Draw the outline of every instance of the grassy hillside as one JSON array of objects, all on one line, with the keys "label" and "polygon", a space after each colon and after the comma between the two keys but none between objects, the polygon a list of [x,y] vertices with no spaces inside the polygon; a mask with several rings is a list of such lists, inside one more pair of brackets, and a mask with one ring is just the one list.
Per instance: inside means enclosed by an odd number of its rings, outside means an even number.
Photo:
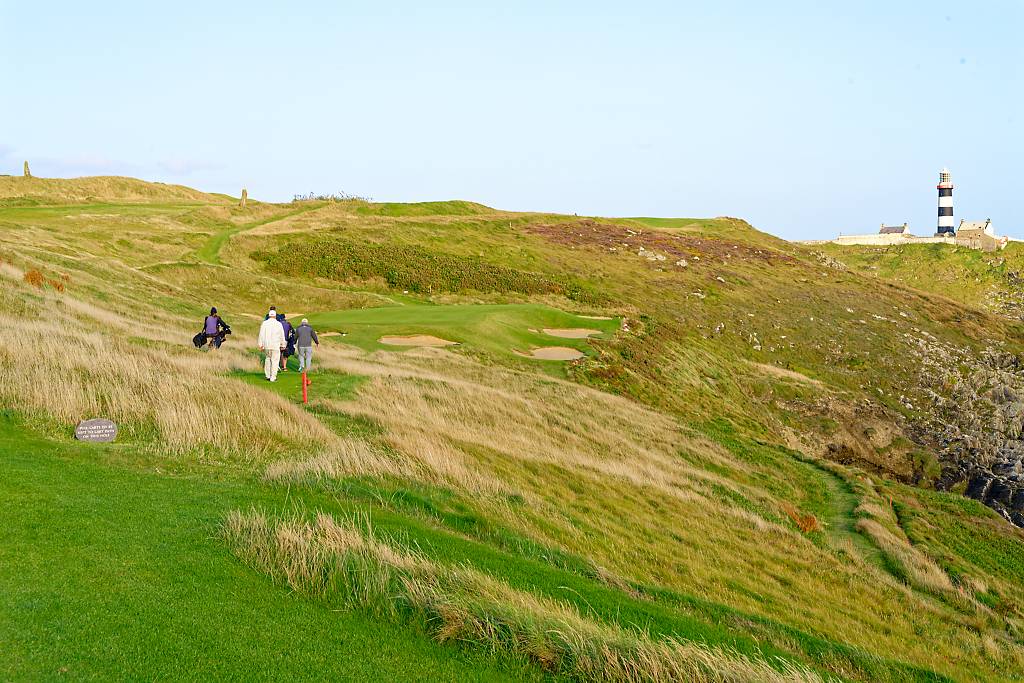
[{"label": "grassy hillside", "polygon": [[911,287],[941,294],[961,303],[1018,319],[1024,316],[1024,243],[1012,242],[999,252],[986,252],[950,245],[908,245],[888,247],[876,247],[821,245],[820,249],[860,273],[905,284]]},{"label": "grassy hillside", "polygon": [[103,176],[68,179],[55,179],[13,176],[0,176],[0,206],[23,206],[104,203],[132,203],[185,202],[207,204],[218,204],[233,203],[233,198],[201,192],[185,186],[147,182],[132,178],[113,176]]},{"label": "grassy hillside", "polygon": [[[85,181],[49,181],[48,202],[0,205],[0,320],[33,346],[0,348],[4,493],[0,626],[6,678],[170,678],[203,676],[246,677],[257,669],[275,677],[362,679],[372,670],[391,679],[754,680],[1019,680],[1024,667],[1024,534],[978,503],[928,489],[936,455],[911,439],[913,426],[929,417],[921,347],[1019,350],[1019,323],[965,302],[772,237],[737,219],[602,219],[498,211],[467,202],[376,204],[359,201],[237,205],[198,193],[137,199],[160,185],[84,205],[75,198]],[[306,406],[293,365],[273,386],[263,381],[254,347],[257,327],[269,305],[313,321],[323,334]],[[220,351],[196,351],[189,343],[209,305],[216,305],[235,331]],[[113,446],[78,445],[70,437],[76,420],[99,415],[117,420],[122,432]],[[393,347],[380,338],[416,333],[459,342],[444,348]],[[572,347],[585,353],[575,361],[538,361],[520,354],[542,346]],[[595,333],[566,339],[552,333],[579,327]]]}]

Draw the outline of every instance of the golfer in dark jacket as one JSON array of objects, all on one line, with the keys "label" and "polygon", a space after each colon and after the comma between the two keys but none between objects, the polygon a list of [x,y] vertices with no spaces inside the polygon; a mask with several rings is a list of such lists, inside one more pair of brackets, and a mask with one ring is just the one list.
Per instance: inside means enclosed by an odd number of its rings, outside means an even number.
[{"label": "golfer in dark jacket", "polygon": [[217,313],[216,307],[212,307],[210,313],[204,320],[204,333],[210,346],[218,349],[223,339],[225,332],[231,330],[228,326]]},{"label": "golfer in dark jacket", "polygon": [[296,345],[298,350],[299,366],[299,371],[308,371],[311,367],[311,363],[313,351],[313,345],[319,346],[318,336],[315,330],[309,325],[308,320],[304,318],[298,328],[295,328],[295,333]]},{"label": "golfer in dark jacket", "polygon": [[294,329],[291,323],[286,320],[285,314],[279,313],[276,317],[281,324],[285,334],[286,346],[281,355],[281,371],[287,371],[287,359],[295,353],[295,346]]}]

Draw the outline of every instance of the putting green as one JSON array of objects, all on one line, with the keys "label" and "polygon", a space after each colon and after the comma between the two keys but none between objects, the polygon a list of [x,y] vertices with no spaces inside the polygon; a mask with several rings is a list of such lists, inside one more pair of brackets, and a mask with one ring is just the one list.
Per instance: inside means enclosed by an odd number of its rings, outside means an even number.
[{"label": "putting green", "polygon": [[[426,335],[456,342],[470,349],[514,358],[515,351],[526,352],[533,348],[551,345],[551,337],[542,333],[542,329],[566,329],[586,327],[599,331],[599,338],[608,338],[620,327],[617,319],[597,320],[572,314],[547,306],[531,304],[439,305],[416,304],[362,309],[350,309],[310,315],[310,322],[321,332],[345,333],[344,342],[369,350],[409,348],[379,343],[380,338],[413,335]],[[564,339],[564,344],[586,354],[594,352],[585,339]]]}]

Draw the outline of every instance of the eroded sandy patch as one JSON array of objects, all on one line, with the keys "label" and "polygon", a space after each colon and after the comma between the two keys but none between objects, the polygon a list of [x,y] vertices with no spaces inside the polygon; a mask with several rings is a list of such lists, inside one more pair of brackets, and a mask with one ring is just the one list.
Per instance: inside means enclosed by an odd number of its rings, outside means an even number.
[{"label": "eroded sandy patch", "polygon": [[582,339],[601,334],[601,331],[587,328],[544,328],[543,331],[547,335],[561,338]]},{"label": "eroded sandy patch", "polygon": [[403,336],[383,336],[378,341],[383,344],[402,346],[445,346],[454,345],[458,343],[450,340],[446,340],[432,335],[405,335]]},{"label": "eroded sandy patch", "polygon": [[587,319],[600,320],[611,320],[614,318],[610,316],[586,315],[579,315],[578,317]]},{"label": "eroded sandy patch", "polygon": [[778,378],[787,379],[809,384],[820,385],[820,381],[808,377],[802,373],[768,364],[750,362],[750,365],[767,375]]}]

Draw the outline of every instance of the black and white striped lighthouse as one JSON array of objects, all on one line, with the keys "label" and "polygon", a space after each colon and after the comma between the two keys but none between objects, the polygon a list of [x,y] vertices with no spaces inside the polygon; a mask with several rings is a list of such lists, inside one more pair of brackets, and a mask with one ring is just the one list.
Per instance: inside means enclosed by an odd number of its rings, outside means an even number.
[{"label": "black and white striped lighthouse", "polygon": [[954,187],[951,181],[951,175],[948,168],[943,168],[940,172],[940,181],[937,186],[938,192],[938,219],[936,236],[953,236],[955,232],[954,225],[952,192]]}]

